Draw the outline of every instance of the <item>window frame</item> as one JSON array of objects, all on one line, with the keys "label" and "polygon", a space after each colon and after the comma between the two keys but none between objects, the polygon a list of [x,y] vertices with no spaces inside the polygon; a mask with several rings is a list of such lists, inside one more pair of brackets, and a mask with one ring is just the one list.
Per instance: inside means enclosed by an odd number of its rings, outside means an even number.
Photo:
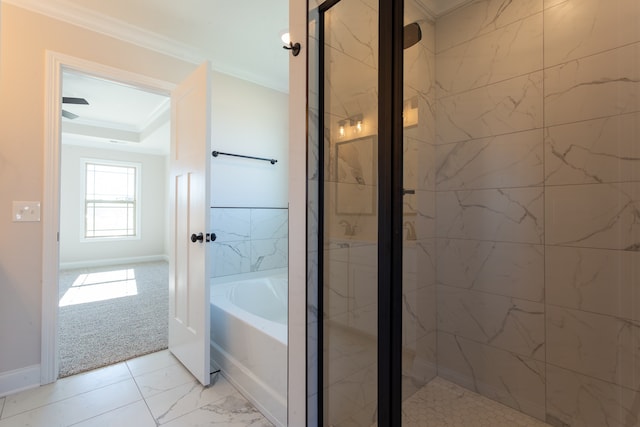
[{"label": "window frame", "polygon": [[[116,241],[141,240],[141,218],[142,194],[141,190],[142,174],[142,163],[98,158],[80,158],[80,212],[81,220],[79,226],[80,242],[99,242]],[[86,197],[87,191],[87,164],[134,168],[136,181],[135,185],[134,202],[134,211],[135,209],[134,219],[135,223],[134,230],[135,235],[131,236],[106,236],[86,237],[87,223],[87,201]]]}]

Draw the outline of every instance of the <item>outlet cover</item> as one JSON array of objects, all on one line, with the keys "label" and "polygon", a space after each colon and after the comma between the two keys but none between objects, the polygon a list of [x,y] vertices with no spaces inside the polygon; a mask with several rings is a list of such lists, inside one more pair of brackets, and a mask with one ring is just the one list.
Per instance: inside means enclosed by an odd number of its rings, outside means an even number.
[{"label": "outlet cover", "polygon": [[40,222],[40,217],[41,203],[38,201],[13,201],[13,222]]}]

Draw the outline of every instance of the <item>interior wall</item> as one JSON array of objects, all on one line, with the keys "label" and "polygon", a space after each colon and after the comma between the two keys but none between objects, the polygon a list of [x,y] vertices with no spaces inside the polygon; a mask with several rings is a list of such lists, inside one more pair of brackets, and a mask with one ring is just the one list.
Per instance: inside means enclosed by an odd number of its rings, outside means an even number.
[{"label": "interior wall", "polygon": [[264,207],[286,208],[288,204],[288,109],[288,94],[264,87],[227,75],[214,72],[212,82],[212,150],[237,154],[276,159],[274,166],[270,162],[224,156],[212,157],[211,169],[212,195],[212,207]]},{"label": "interior wall", "polygon": [[[161,259],[168,256],[168,248],[165,244],[167,207],[167,179],[166,156],[144,154],[74,145],[62,144],[61,156],[60,239],[60,268],[72,268],[112,260],[111,262],[124,262],[128,259]],[[140,234],[138,239],[88,241],[83,239],[84,211],[82,193],[82,159],[108,160],[141,163],[139,200],[140,220],[139,226]],[[169,143],[167,134],[167,146]]]},{"label": "interior wall", "polygon": [[502,10],[503,1],[488,0],[476,2],[436,21],[436,78],[438,83],[436,169],[438,357],[439,375],[554,425],[577,426],[636,425],[640,361],[637,346],[640,339],[638,286],[640,282],[640,228],[636,219],[640,206],[638,139],[640,134],[640,2],[625,0],[512,1]]}]

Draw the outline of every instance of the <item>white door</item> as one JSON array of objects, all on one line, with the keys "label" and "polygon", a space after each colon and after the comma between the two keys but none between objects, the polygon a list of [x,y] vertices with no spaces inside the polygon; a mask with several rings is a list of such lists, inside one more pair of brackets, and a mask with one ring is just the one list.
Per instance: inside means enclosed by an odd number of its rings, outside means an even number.
[{"label": "white door", "polygon": [[171,231],[169,319],[169,349],[194,376],[205,386],[210,382],[209,338],[210,324],[208,257],[209,245],[206,231],[209,227],[210,205],[209,167],[210,161],[210,63],[203,64],[173,91],[171,100],[172,116],[172,130],[170,164],[170,224]]}]

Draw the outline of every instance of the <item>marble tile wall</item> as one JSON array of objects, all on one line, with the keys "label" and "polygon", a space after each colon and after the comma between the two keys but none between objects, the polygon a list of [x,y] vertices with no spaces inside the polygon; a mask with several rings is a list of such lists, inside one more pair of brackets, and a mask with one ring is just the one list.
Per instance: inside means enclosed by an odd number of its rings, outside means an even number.
[{"label": "marble tile wall", "polygon": [[640,3],[634,0],[537,0],[514,2],[479,0],[436,21],[436,125],[435,170],[437,250],[438,374],[556,426],[638,426],[637,403],[640,399],[640,230],[640,30]]},{"label": "marble tile wall", "polygon": [[487,0],[475,2],[436,21],[436,75],[437,89],[435,173],[437,250],[436,255],[438,342],[438,374],[443,377],[537,418],[545,420],[546,352],[544,282],[545,206],[544,201],[544,129],[543,0],[512,2]]},{"label": "marble tile wall", "polygon": [[218,277],[288,267],[288,211],[285,207],[281,209],[263,208],[212,208],[211,215],[211,231],[215,233],[218,238],[212,244],[212,254],[211,267],[212,277]]}]

